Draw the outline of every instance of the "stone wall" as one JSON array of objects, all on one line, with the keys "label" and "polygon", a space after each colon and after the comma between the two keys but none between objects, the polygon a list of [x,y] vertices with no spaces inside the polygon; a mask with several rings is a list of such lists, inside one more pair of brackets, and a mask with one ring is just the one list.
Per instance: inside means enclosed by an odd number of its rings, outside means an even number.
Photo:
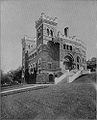
[{"label": "stone wall", "polygon": [[[74,61],[75,67],[73,68],[77,69],[77,65],[79,65],[79,67],[84,67],[82,68],[86,69],[86,61],[85,63],[86,59],[86,56],[84,54],[86,51],[81,47],[76,44],[74,45],[72,40],[70,43],[66,41],[68,40],[63,39],[65,40],[62,39],[60,42],[60,67],[63,69],[65,69],[65,66],[63,65],[64,59],[66,56],[71,56],[73,59],[73,63]],[[72,50],[71,51],[69,47],[68,50],[66,46],[64,50],[64,45],[72,46]],[[77,59],[77,55],[80,59],[80,61],[78,64]],[[83,51],[85,52],[82,52]]]},{"label": "stone wall", "polygon": [[42,83],[40,84],[45,83],[49,83],[49,76],[48,78],[49,74],[47,73],[41,73],[37,75],[36,79],[36,83]]}]

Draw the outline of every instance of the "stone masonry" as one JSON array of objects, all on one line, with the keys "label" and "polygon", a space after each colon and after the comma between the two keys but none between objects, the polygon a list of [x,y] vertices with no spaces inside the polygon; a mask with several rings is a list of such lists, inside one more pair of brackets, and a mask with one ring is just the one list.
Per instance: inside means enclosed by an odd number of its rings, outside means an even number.
[{"label": "stone masonry", "polygon": [[58,75],[63,73],[67,71],[68,70],[70,71],[74,69],[79,70],[82,66],[85,70],[86,68],[86,47],[85,43],[78,39],[74,36],[69,36],[69,29],[68,27],[64,28],[64,34],[63,34],[59,31],[57,31],[57,25],[56,18],[52,18],[48,16],[46,16],[43,12],[40,17],[35,23],[36,32],[36,36],[35,39],[30,38],[27,36],[25,36],[22,40],[22,77],[26,83],[54,83],[55,76],[56,77],[58,77]]}]

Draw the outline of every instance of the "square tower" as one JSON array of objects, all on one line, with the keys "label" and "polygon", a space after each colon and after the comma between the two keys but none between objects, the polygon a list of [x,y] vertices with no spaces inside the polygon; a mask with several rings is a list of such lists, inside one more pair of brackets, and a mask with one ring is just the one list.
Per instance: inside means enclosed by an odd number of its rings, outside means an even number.
[{"label": "square tower", "polygon": [[44,82],[52,82],[54,80],[54,76],[55,74],[59,69],[59,57],[60,59],[59,54],[60,54],[59,50],[60,51],[59,43],[55,42],[56,36],[56,32],[57,22],[54,20],[56,20],[56,16],[55,18],[50,18],[52,17],[47,16],[43,13],[42,13],[39,19],[35,22],[36,32],[36,36],[37,40],[36,41],[37,47],[37,51],[41,51],[39,52],[38,53],[38,61],[39,65],[38,66],[37,81],[43,83],[40,81],[44,79]]},{"label": "square tower", "polygon": [[39,19],[35,22],[36,32],[37,43],[37,47],[41,44],[46,44],[48,40],[49,41],[52,41],[56,36],[56,30],[57,24],[56,19],[58,18],[54,17],[56,18],[52,18],[48,16],[47,16],[43,13],[41,13],[41,15]]}]

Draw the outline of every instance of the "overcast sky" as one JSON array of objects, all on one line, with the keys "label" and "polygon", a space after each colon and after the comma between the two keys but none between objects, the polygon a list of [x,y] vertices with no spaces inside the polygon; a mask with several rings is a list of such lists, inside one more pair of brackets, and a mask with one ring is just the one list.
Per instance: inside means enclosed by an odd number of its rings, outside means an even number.
[{"label": "overcast sky", "polygon": [[97,7],[96,0],[85,0],[79,1],[71,0],[65,1],[67,0],[5,0],[1,2],[1,66],[4,72],[18,68],[22,63],[22,50],[21,39],[25,34],[33,38],[36,36],[35,25],[35,20],[37,20],[42,12],[43,12],[49,16],[58,18],[58,30],[60,30],[63,34],[63,31],[64,27],[69,26],[69,34],[71,35],[75,35],[80,39],[84,41],[87,45],[87,59],[92,58],[90,57],[96,56],[96,52],[97,38],[96,34],[97,26],[97,20],[96,22],[97,14]]}]

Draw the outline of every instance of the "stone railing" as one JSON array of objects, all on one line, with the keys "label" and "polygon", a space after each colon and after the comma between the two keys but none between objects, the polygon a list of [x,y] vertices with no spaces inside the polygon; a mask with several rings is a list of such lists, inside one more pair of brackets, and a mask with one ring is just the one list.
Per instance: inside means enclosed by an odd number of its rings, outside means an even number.
[{"label": "stone railing", "polygon": [[69,83],[73,81],[80,76],[84,74],[89,74],[91,72],[89,71],[83,70],[83,68],[81,68],[81,69],[71,76],[69,76],[68,81]]},{"label": "stone railing", "polygon": [[[55,80],[55,84],[59,83],[60,82],[68,76],[69,72],[66,72],[58,78],[56,76]],[[66,82],[67,82],[67,81],[66,80]]]},{"label": "stone railing", "polygon": [[67,78],[69,79],[65,79],[67,80],[65,81],[69,83],[73,81],[80,76],[84,74],[89,74],[90,72],[91,71],[87,71],[85,70],[81,67],[79,71],[77,70],[73,70],[69,72],[70,71],[65,71],[65,73],[58,78],[56,76],[55,80],[55,84],[56,84],[60,82],[66,78]]}]

